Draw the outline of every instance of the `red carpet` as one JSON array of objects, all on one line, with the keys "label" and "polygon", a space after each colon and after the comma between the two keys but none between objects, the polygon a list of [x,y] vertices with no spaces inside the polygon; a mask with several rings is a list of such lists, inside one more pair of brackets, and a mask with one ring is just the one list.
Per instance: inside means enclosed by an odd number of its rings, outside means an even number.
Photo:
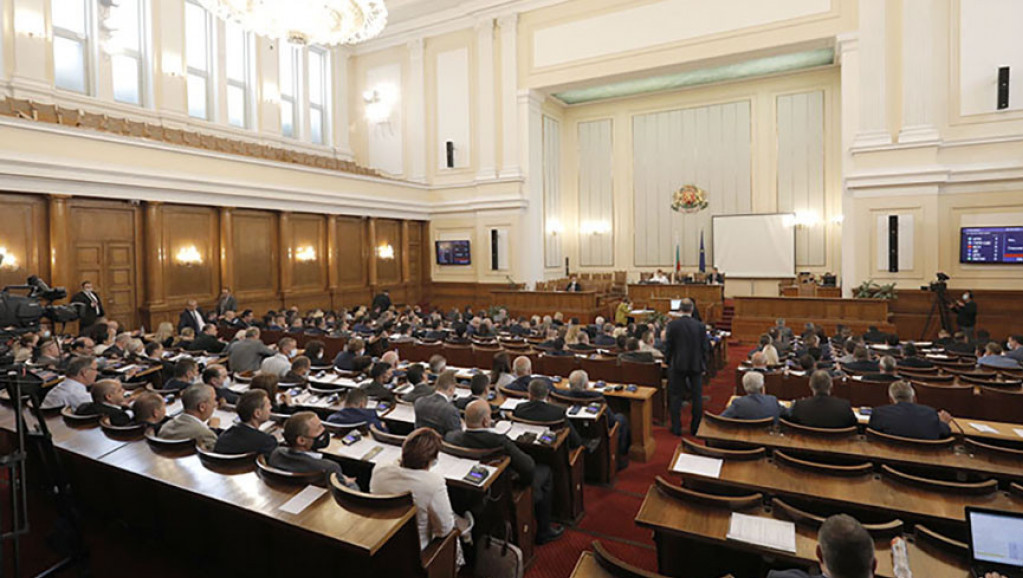
[{"label": "red carpet", "polygon": [[[564,578],[570,575],[581,552],[590,549],[591,542],[598,539],[615,555],[628,562],[649,571],[657,571],[656,553],[651,533],[635,524],[634,519],[655,476],[665,474],[679,441],[664,427],[653,426],[657,446],[654,456],[646,463],[631,462],[628,468],[619,474],[612,488],[589,485],[584,486],[586,514],[578,526],[567,529],[564,537],[555,542],[537,549],[536,559],[526,574],[526,578]],[[705,404],[705,411],[720,413],[734,391],[734,371],[739,361],[745,358],[748,348],[739,345],[729,348],[728,364],[710,382],[704,384],[704,394],[710,396],[710,401]],[[688,431],[690,417],[688,405],[683,410],[683,431]]]}]

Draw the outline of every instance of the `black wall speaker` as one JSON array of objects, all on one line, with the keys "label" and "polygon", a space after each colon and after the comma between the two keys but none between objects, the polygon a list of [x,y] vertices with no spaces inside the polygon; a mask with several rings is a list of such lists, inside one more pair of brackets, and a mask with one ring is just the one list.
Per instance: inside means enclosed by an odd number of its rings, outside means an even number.
[{"label": "black wall speaker", "polygon": [[454,145],[453,141],[446,141],[446,168],[454,168],[455,164],[454,157]]},{"label": "black wall speaker", "polygon": [[898,230],[898,215],[889,215],[889,222],[888,226],[889,236],[888,242],[889,246],[889,272],[899,272]]},{"label": "black wall speaker", "polygon": [[1010,67],[1006,66],[1007,67],[1000,67],[998,73],[998,94],[997,109],[1001,110],[1009,108],[1009,91]]},{"label": "black wall speaker", "polygon": [[490,232],[491,241],[490,245],[491,249],[491,270],[495,271],[499,269],[499,248],[498,229],[491,229]]}]

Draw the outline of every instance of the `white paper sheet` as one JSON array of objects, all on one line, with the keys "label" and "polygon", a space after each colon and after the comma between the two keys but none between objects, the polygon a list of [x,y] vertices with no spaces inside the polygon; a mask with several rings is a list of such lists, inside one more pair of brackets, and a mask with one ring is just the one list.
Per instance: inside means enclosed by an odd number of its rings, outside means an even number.
[{"label": "white paper sheet", "polygon": [[500,405],[500,409],[512,411],[519,405],[528,401],[527,399],[519,398],[508,398]]},{"label": "white paper sheet", "polygon": [[507,435],[512,428],[513,427],[513,423],[509,421],[503,421],[503,420],[495,423],[489,430],[500,435]]},{"label": "white paper sheet", "polygon": [[985,424],[981,424],[973,422],[968,422],[968,426],[969,425],[976,430],[983,433],[993,433],[997,434],[998,430],[992,427]]},{"label": "white paper sheet", "polygon": [[757,545],[777,550],[796,553],[795,526],[793,522],[733,513],[730,522],[730,526],[727,537],[729,539]]},{"label": "white paper sheet", "polygon": [[415,423],[415,414],[414,407],[410,404],[405,404],[399,403],[394,405],[393,409],[384,416],[386,419],[408,423]]},{"label": "white paper sheet", "polygon": [[683,473],[689,473],[714,478],[718,478],[724,461],[720,459],[684,453],[680,453],[676,461],[672,467],[672,471]]},{"label": "white paper sheet", "polygon": [[280,510],[293,515],[299,514],[321,497],[326,494],[327,490],[319,487],[310,485],[308,486],[279,507]]},{"label": "white paper sheet", "polygon": [[1019,437],[1023,438],[1023,429],[1018,428],[1014,428],[1013,430]]},{"label": "white paper sheet", "polygon": [[[523,433],[533,433],[538,437],[548,430],[546,427],[534,425],[514,422],[510,422],[510,427],[505,435],[511,439],[514,440],[518,439]],[[533,443],[539,443],[538,439]]]}]

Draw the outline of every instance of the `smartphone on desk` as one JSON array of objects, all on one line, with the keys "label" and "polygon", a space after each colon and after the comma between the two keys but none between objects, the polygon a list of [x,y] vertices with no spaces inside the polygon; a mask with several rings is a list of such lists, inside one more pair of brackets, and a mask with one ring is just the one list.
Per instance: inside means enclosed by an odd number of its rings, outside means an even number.
[{"label": "smartphone on desk", "polygon": [[352,445],[356,443],[362,439],[361,434],[357,431],[353,430],[343,437],[341,441],[343,445],[348,446]]},{"label": "smartphone on desk", "polygon": [[480,485],[487,479],[489,472],[481,466],[477,465],[472,467],[470,471],[464,476],[463,480],[474,485]]},{"label": "smartphone on desk", "polygon": [[555,433],[548,430],[539,436],[539,441],[543,444],[548,446],[553,445],[557,438],[557,436]]},{"label": "smartphone on desk", "polygon": [[569,416],[570,415],[576,415],[581,411],[582,407],[578,405],[576,405],[571,407],[568,411]]}]

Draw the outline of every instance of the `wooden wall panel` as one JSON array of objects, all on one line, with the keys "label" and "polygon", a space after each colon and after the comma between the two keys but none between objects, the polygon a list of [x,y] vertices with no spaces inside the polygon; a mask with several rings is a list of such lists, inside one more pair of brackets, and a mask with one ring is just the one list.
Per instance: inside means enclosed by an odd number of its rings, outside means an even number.
[{"label": "wooden wall panel", "polygon": [[401,222],[396,220],[378,219],[376,223],[376,241],[374,250],[389,244],[394,250],[394,257],[390,259],[377,258],[377,277],[378,285],[383,286],[401,283],[401,264],[403,256],[403,249],[401,239]]},{"label": "wooden wall panel", "polygon": [[[165,256],[164,265],[165,299],[179,309],[189,299],[195,298],[206,307],[215,301],[220,289],[220,251],[219,212],[217,208],[174,205],[163,205],[162,209],[163,229],[162,251]],[[203,259],[200,265],[185,265],[177,262],[175,257],[181,249],[194,246]]]},{"label": "wooden wall panel", "polygon": [[336,252],[337,256],[337,271],[340,287],[356,287],[363,286],[368,283],[366,262],[367,258],[366,231],[366,220],[358,217],[338,217],[337,222],[338,231]]},{"label": "wooden wall panel", "polygon": [[45,197],[29,195],[0,194],[0,205],[3,209],[0,213],[0,244],[13,261],[5,260],[0,267],[0,287],[24,284],[30,275],[36,274],[52,285],[48,255],[48,238],[47,201]]},{"label": "wooden wall panel", "polygon": [[138,323],[138,307],[142,301],[142,294],[139,257],[141,245],[141,217],[137,206],[126,202],[73,199],[70,203],[70,219],[71,231],[70,240],[71,254],[66,257],[71,259],[71,273],[75,290],[84,280],[91,280],[101,297],[107,317],[114,319],[128,327],[136,327]]},{"label": "wooden wall panel", "polygon": [[[288,221],[288,230],[284,233],[290,244],[287,266],[291,267],[291,286],[283,288],[286,293],[299,290],[313,290],[324,291],[327,286],[327,222],[324,216],[310,214],[290,214]],[[315,260],[302,262],[297,258],[301,251],[310,247],[315,253]]]},{"label": "wooden wall panel", "polygon": [[[940,325],[940,320],[936,311],[931,318],[931,312],[935,301],[933,292],[916,289],[899,289],[897,293],[897,299],[889,302],[892,313],[892,321],[897,327],[900,338],[904,340],[914,340],[919,339],[930,340],[936,338]],[[1013,290],[978,290],[973,291],[974,299],[978,306],[977,329],[987,329],[993,339],[1004,342],[1007,336],[1021,331],[1020,319],[1023,319],[1023,291]],[[962,291],[958,289],[949,289],[949,297],[958,298]],[[949,319],[952,325],[952,331],[956,331],[955,313],[950,313]]]},{"label": "wooden wall panel", "polygon": [[276,300],[279,289],[278,264],[278,223],[276,214],[268,211],[240,211],[234,211],[232,227],[233,237],[229,254],[234,261],[234,278],[231,285],[240,302],[246,297],[265,300]]}]

